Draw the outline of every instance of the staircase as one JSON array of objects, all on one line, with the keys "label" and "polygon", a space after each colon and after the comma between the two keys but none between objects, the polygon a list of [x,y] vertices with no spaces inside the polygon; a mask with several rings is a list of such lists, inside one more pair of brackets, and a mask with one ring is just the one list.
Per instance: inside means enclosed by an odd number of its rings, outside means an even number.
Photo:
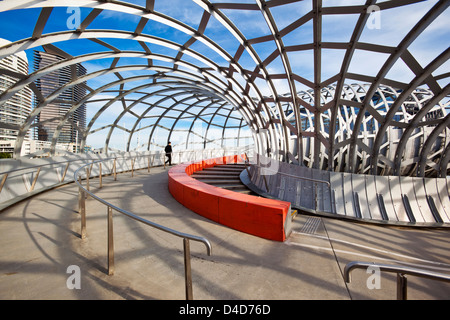
[{"label": "staircase", "polygon": [[226,164],[224,165],[218,165],[214,167],[209,168],[205,168],[201,171],[195,172],[191,177],[207,184],[245,194],[253,194],[241,181],[239,177],[240,173],[245,169],[245,164]]}]

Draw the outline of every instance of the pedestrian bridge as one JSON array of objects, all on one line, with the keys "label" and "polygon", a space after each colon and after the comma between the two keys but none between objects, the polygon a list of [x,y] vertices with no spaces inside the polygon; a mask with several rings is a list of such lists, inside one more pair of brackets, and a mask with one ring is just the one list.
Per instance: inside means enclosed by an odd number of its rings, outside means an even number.
[{"label": "pedestrian bridge", "polygon": [[[185,249],[173,234],[153,228],[120,214],[115,208],[132,213],[141,219],[175,230],[181,234],[207,239],[212,249],[209,256],[203,244],[191,240],[190,249],[193,298],[198,299],[395,299],[396,281],[387,275],[380,290],[369,290],[365,284],[368,276],[364,271],[353,271],[351,284],[343,276],[344,267],[350,262],[362,260],[416,267],[446,275],[450,269],[450,256],[448,250],[449,234],[447,228],[392,228],[375,224],[362,224],[340,219],[330,219],[324,215],[290,215],[290,232],[284,241],[273,241],[238,230],[198,214],[178,202],[170,192],[170,170],[176,171],[182,167],[165,168],[162,164],[163,156],[143,155],[128,155],[121,158],[98,160],[77,159],[77,164],[73,169],[60,161],[50,164],[42,158],[42,167],[28,168],[26,176],[16,168],[9,171],[8,178],[3,180],[3,191],[11,192],[11,181],[27,182],[35,188],[26,196],[17,194],[21,201],[10,199],[8,206],[4,205],[0,217],[0,268],[0,298],[5,299],[181,299],[186,298],[183,255]],[[448,283],[418,278],[409,278],[409,299],[444,299],[448,297]],[[83,177],[82,185],[95,196],[107,202],[109,206],[90,196],[85,200],[85,233],[83,237],[79,208],[80,198],[78,185],[69,181],[70,170],[87,165],[79,172]],[[68,266],[78,266],[81,271],[81,289],[68,289]],[[108,222],[110,211],[114,221],[114,273],[109,272],[110,263]],[[39,192],[50,179],[46,172],[53,172],[58,180],[54,187],[47,186],[45,192]],[[207,156],[219,158],[217,153],[209,151]],[[205,160],[197,169],[209,163]],[[201,185],[198,181],[191,185]]]},{"label": "pedestrian bridge", "polygon": [[[447,176],[450,162],[449,69],[450,49],[445,40],[449,1],[383,1],[337,5],[332,1],[268,0],[223,2],[206,0],[171,1],[171,7],[163,0],[53,1],[0,1],[0,60],[0,109],[0,136],[7,140],[3,145],[15,160],[0,160],[0,298],[187,299],[371,299],[392,297],[396,285],[387,275],[380,291],[367,290],[367,274],[354,271],[351,284],[344,276],[347,264],[361,259],[449,273],[448,227],[450,217]],[[413,279],[409,298],[449,298],[448,287]],[[224,164],[242,168],[237,179],[205,173]],[[174,168],[164,168],[164,154],[157,151],[172,140],[175,150],[194,150],[173,153]],[[81,270],[81,289],[69,288],[67,270]],[[267,155],[277,168],[266,168],[256,153]],[[370,23],[382,16],[389,29]],[[77,154],[91,150],[90,146],[105,154]],[[243,188],[238,179],[252,190],[245,193],[236,193]],[[255,155],[248,151],[244,145],[254,145]],[[44,159],[23,159],[27,157],[52,157]],[[350,264],[357,269],[368,264]],[[396,24],[400,15],[408,18]],[[35,70],[29,70],[31,56]],[[64,157],[65,151],[78,152]],[[398,268],[382,267],[389,272]]]},{"label": "pedestrian bridge", "polygon": [[[174,163],[184,164],[171,170],[169,185],[175,176],[184,175],[189,179],[189,184],[195,184],[195,189],[207,188],[209,192],[219,192],[248,202],[256,197],[247,195],[239,194],[225,188],[208,187],[201,179],[196,182],[188,176],[201,172],[206,168],[232,161],[241,164],[240,180],[257,195],[267,198],[279,200],[278,205],[284,202],[290,203],[292,208],[308,213],[385,224],[434,227],[448,227],[450,221],[449,178],[429,178],[367,175],[325,171],[281,162],[271,159],[269,165],[262,166],[259,160],[261,156],[247,158],[248,148],[223,150],[219,149],[177,152],[173,156]],[[1,160],[0,193],[0,208],[5,208],[12,204],[39,193],[74,181],[74,173],[81,166],[89,163],[85,177],[100,177],[106,174],[115,175],[121,172],[132,172],[143,168],[149,171],[152,166],[164,166],[164,153],[138,152],[117,154],[75,155],[39,159]],[[288,232],[283,220],[283,236],[276,237],[284,242]],[[283,210],[285,216],[290,214],[291,208]],[[212,217],[209,212],[203,216]],[[210,212],[211,207],[206,205]],[[174,196],[178,199],[176,191]]]}]

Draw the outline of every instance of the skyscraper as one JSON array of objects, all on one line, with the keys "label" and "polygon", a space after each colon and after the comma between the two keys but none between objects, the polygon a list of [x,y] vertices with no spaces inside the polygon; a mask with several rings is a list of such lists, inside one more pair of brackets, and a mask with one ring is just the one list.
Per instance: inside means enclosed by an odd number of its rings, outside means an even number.
[{"label": "skyscraper", "polygon": [[[75,103],[79,102],[86,95],[86,90],[84,86],[80,85],[75,85],[69,87],[60,94],[57,99],[45,106],[41,111],[38,117],[37,139],[43,141],[52,141],[55,132],[61,120]],[[48,96],[65,84],[70,82],[74,78],[82,76],[86,74],[86,70],[80,63],[75,65],[61,68],[45,75],[36,81],[36,85],[44,97]],[[65,122],[58,137],[58,143],[77,143],[77,131],[76,126],[84,129],[86,125],[86,106],[83,104],[70,116],[69,121]],[[65,59],[51,52],[34,51],[34,71],[38,70],[59,62]],[[36,107],[39,102],[35,100]]]},{"label": "skyscraper", "polygon": [[[32,105],[32,90],[28,86],[16,93],[13,97],[0,104],[0,140],[12,141],[16,139],[18,134],[18,130],[22,124],[23,125],[31,111]],[[8,71],[0,73],[0,94],[1,94],[14,85],[20,79],[20,75],[28,75],[28,60],[24,51],[16,54],[0,59],[0,68]],[[0,39],[0,47],[8,44],[11,42],[4,39]]]}]

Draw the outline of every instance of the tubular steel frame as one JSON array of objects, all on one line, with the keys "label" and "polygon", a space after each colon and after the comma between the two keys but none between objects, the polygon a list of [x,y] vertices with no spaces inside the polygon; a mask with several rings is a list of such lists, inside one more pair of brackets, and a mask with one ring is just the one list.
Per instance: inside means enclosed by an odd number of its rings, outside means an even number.
[{"label": "tubular steel frame", "polygon": [[[450,157],[449,136],[450,118],[447,114],[449,85],[442,86],[439,82],[448,77],[449,72],[440,69],[450,58],[450,48],[445,50],[426,65],[421,66],[412,53],[411,46],[449,6],[449,1],[437,1],[416,23],[395,47],[359,41],[375,4],[382,14],[391,10],[415,5],[418,1],[414,0],[378,2],[374,0],[361,1],[360,5],[324,6],[321,0],[257,0],[253,3],[218,3],[205,0],[191,0],[203,12],[196,28],[176,18],[174,7],[173,16],[157,11],[158,0],[141,1],[145,6],[120,1],[60,0],[43,1],[21,0],[0,1],[0,13],[12,10],[37,8],[41,10],[30,37],[15,41],[0,48],[0,58],[22,51],[42,47],[65,58],[60,62],[26,76],[15,74],[16,84],[0,94],[0,106],[22,88],[30,87],[39,103],[20,130],[15,149],[15,157],[19,157],[26,133],[37,125],[34,120],[45,105],[57,99],[64,89],[81,83],[90,92],[60,119],[59,127],[52,141],[51,151],[54,155],[60,130],[77,108],[84,103],[105,102],[85,128],[78,128],[83,151],[88,136],[102,130],[108,130],[104,148],[107,153],[114,131],[120,130],[128,134],[126,149],[130,151],[133,135],[151,127],[146,146],[149,151],[158,128],[167,130],[169,140],[175,132],[187,132],[186,149],[191,137],[201,135],[203,147],[218,140],[223,147],[227,129],[237,129],[237,142],[245,126],[251,130],[257,153],[319,169],[360,173],[423,176],[446,176]],[[53,70],[85,62],[95,62],[103,59],[113,59],[110,66],[71,80],[49,96],[44,98],[33,83]],[[55,8],[76,6],[91,11],[75,30],[44,32]],[[357,19],[348,43],[323,41],[323,18],[354,15]],[[350,66],[357,50],[384,54],[387,58],[375,76],[350,72]],[[125,15],[138,20],[134,31],[89,28],[103,12]],[[233,17],[235,13],[259,13],[270,32],[249,38],[237,25]],[[103,47],[105,51],[72,56],[55,46],[65,42],[89,39]],[[323,49],[343,50],[344,55],[338,74],[323,79]],[[313,80],[294,72],[292,53],[313,52]],[[158,23],[187,37],[187,42],[179,43],[147,33],[146,28],[150,23]],[[289,24],[278,21],[273,12],[285,6],[309,7],[304,3],[312,5],[308,11]],[[387,78],[388,73],[398,61],[404,63],[415,76],[407,83]],[[287,37],[307,24],[312,24],[312,41],[287,46]],[[122,103],[123,110],[112,123],[101,126],[95,125],[114,103]],[[124,50],[113,44],[116,39],[135,41],[143,50]],[[108,75],[116,76],[117,80],[95,88],[88,86],[86,80],[99,80]],[[213,21],[228,31],[229,35],[221,34],[216,38],[208,31]],[[239,47],[226,50],[220,43],[227,35],[232,37]],[[131,130],[124,128],[120,123],[129,114],[136,118]],[[204,135],[194,131],[195,121],[205,122],[207,128]],[[174,55],[153,53],[149,45],[172,50]],[[118,65],[129,58],[144,60],[143,65]],[[181,119],[191,121],[190,129],[177,129]],[[221,137],[211,137],[212,127],[217,127],[223,132]],[[162,119],[171,119],[175,122],[169,127],[160,124]],[[272,72],[275,62],[281,64],[283,72]],[[146,104],[146,110],[139,114],[132,109]],[[275,48],[271,54],[263,53],[261,46]],[[287,83],[287,92],[280,87],[277,81]],[[154,124],[146,125],[143,120],[156,118]],[[141,76],[126,76],[130,72],[141,72]],[[198,49],[197,43],[206,47],[208,51]],[[156,110],[165,110],[159,114],[152,114]],[[161,98],[156,102],[149,102],[156,97]]]}]

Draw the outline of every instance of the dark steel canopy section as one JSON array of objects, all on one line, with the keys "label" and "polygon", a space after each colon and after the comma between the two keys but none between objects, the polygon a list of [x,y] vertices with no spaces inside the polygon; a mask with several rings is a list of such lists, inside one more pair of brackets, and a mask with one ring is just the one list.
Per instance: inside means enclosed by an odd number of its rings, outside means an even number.
[{"label": "dark steel canopy section", "polygon": [[[265,0],[224,2],[203,0],[137,0],[129,1],[53,0],[49,1],[8,0],[0,2],[0,17],[11,24],[0,36],[13,42],[0,47],[0,59],[22,51],[45,50],[65,59],[24,76],[0,68],[0,73],[14,77],[17,83],[0,93],[0,106],[24,88],[29,87],[35,94],[36,106],[20,129],[14,156],[19,157],[28,131],[39,126],[35,119],[46,105],[59,99],[65,89],[78,85],[87,89],[87,95],[58,119],[59,124],[51,142],[51,150],[54,155],[62,128],[81,105],[86,105],[89,117],[85,128],[77,127],[82,149],[95,137],[102,138],[104,152],[114,148],[118,140],[123,140],[124,150],[152,150],[171,140],[179,148],[227,147],[232,140],[235,145],[254,143],[257,152],[280,160],[325,170],[387,175],[446,176],[450,157],[449,136],[449,35],[447,29],[449,1],[403,1]],[[72,73],[72,78],[48,96],[43,96],[35,84],[37,80],[62,68],[73,67],[78,63],[85,65],[88,71],[83,77]],[[11,20],[12,15],[29,18],[26,23]],[[70,27],[78,17],[79,24]]]}]

